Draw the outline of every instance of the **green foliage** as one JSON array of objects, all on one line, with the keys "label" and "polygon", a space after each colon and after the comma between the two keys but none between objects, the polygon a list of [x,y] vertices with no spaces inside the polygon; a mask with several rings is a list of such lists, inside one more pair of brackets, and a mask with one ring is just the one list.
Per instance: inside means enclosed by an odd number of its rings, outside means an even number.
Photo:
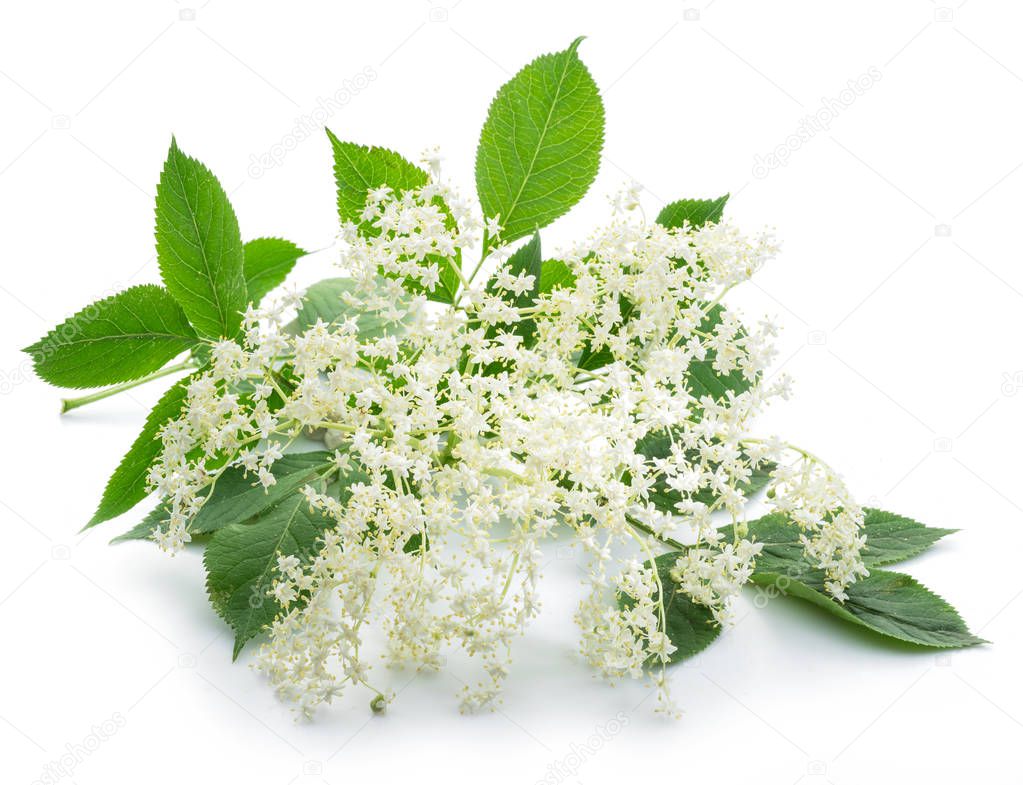
[{"label": "green foliage", "polygon": [[[709,349],[703,360],[694,360],[689,367],[688,381],[690,394],[698,400],[707,395],[717,401],[725,400],[730,393],[737,395],[749,390],[752,384],[740,370],[733,370],[722,374],[713,367],[717,354],[713,349]],[[718,304],[710,308],[698,330],[710,334],[721,323],[724,307]]]},{"label": "green foliage", "polygon": [[84,388],[110,385],[140,378],[157,370],[174,357],[196,344],[197,338],[182,309],[164,288],[154,285],[139,285],[93,303],[67,319],[34,344],[24,350],[32,356],[37,374],[51,384],[68,388]]},{"label": "green foliage", "polygon": [[477,191],[485,216],[498,218],[503,229],[501,239],[506,242],[522,237],[548,224],[565,213],[583,197],[597,174],[603,141],[604,111],[597,86],[576,53],[581,38],[564,51],[539,57],[521,70],[500,89],[493,101],[481,133],[476,160]]},{"label": "green foliage", "polygon": [[855,582],[846,589],[848,597],[842,604],[825,593],[823,572],[817,570],[796,572],[791,575],[763,572],[758,568],[751,580],[761,586],[773,587],[787,595],[806,600],[845,620],[888,637],[917,645],[936,648],[964,647],[986,642],[971,633],[955,609],[939,596],[905,574],[878,569],[872,570],[870,575]]},{"label": "green foliage", "polygon": [[[772,514],[748,523],[749,536],[764,544],[751,579],[754,583],[810,602],[845,620],[892,638],[919,645],[933,647],[953,647],[973,645],[984,641],[971,633],[952,606],[907,575],[878,569],[877,565],[888,564],[916,555],[952,530],[931,529],[907,518],[869,508],[865,516],[866,548],[863,555],[871,573],[847,587],[848,599],[840,603],[825,591],[824,573],[806,561],[800,541],[800,529],[780,514]],[[732,535],[731,526],[720,530],[729,539]]]},{"label": "green foliage", "polygon": [[[328,128],[327,133],[333,147],[339,217],[342,222],[351,222],[358,225],[360,232],[374,237],[380,231],[362,218],[369,191],[386,185],[398,195],[426,184],[428,177],[426,172],[408,161],[396,152],[381,147],[368,147],[341,141]],[[402,283],[413,293],[423,293],[431,300],[448,304],[455,303],[460,282],[459,274],[444,260],[427,255],[427,260],[438,261],[440,283],[431,291],[424,291],[417,281],[406,279]],[[438,206],[444,203],[437,197]]]},{"label": "green foliage", "polygon": [[571,289],[575,284],[575,276],[566,263],[560,260],[547,260],[542,263],[539,281],[538,293],[543,294],[551,292],[557,288],[564,288]]},{"label": "green foliage", "polygon": [[248,298],[253,303],[258,304],[267,293],[282,283],[293,268],[298,259],[307,253],[292,242],[280,238],[268,237],[251,240],[244,244],[244,275]]},{"label": "green foliage", "polygon": [[131,509],[148,495],[146,478],[149,469],[162,452],[162,442],[159,435],[163,425],[180,414],[187,396],[187,387],[192,377],[187,377],[178,381],[160,398],[147,417],[141,432],[108,481],[98,508],[86,528],[116,517]]},{"label": "green foliage", "polygon": [[958,530],[926,526],[910,518],[872,508],[865,508],[865,529],[867,541],[862,553],[863,562],[869,567],[884,566],[910,558],[924,551],[941,538]]},{"label": "green foliage", "polygon": [[[218,478],[213,495],[203,505],[191,520],[188,530],[194,534],[210,533],[234,523],[244,523],[294,494],[308,484],[312,484],[334,466],[334,454],[323,450],[285,454],[270,469],[277,482],[266,489],[255,481],[254,475],[240,467],[229,468]],[[116,538],[112,542],[143,539],[148,539],[156,528],[164,523],[169,515],[169,507],[164,503],[159,505],[137,526]]]},{"label": "green foliage", "polygon": [[365,208],[369,191],[386,185],[399,195],[405,191],[421,187],[426,184],[428,177],[426,172],[408,161],[398,153],[385,148],[359,145],[341,141],[327,128],[327,134],[333,149],[338,211],[341,221],[364,225],[362,214]]},{"label": "green foliage", "polygon": [[681,228],[687,221],[693,228],[699,228],[708,222],[715,223],[721,219],[729,193],[717,199],[711,200],[702,200],[686,199],[673,202],[665,206],[657,216],[656,222],[668,228]]},{"label": "green foliage", "polygon": [[202,337],[216,340],[233,337],[237,333],[247,301],[245,282],[243,249],[236,217],[225,192],[216,178],[204,165],[183,153],[173,139],[158,185],[156,199],[156,234],[158,263],[165,285],[184,310],[196,332]]},{"label": "green foliage", "polygon": [[[665,459],[671,455],[672,440],[666,430],[660,430],[647,435],[637,443],[637,452],[649,459]],[[649,491],[649,501],[664,513],[678,514],[675,504],[680,500],[679,494],[668,486],[664,477],[657,477]],[[776,468],[774,463],[764,462],[751,471],[749,479],[737,486],[737,490],[743,494],[746,498],[750,498],[763,489],[770,482],[771,472]],[[717,501],[718,495],[713,489],[704,486],[694,496],[695,500],[711,506]],[[716,468],[710,467],[712,471]]]},{"label": "green foliage", "polygon": [[318,538],[334,522],[317,511],[311,512],[308,502],[301,494],[293,493],[261,512],[247,523],[232,523],[216,531],[206,548],[204,558],[207,574],[207,590],[212,606],[235,632],[233,659],[237,658],[246,642],[271,623],[281,610],[280,602],[268,594],[276,575],[277,557],[291,555],[306,561],[315,550]]},{"label": "green foliage", "polygon": [[[213,341],[238,338],[243,311],[283,282],[305,251],[287,240],[268,236],[242,244],[237,220],[223,188],[208,168],[183,153],[172,139],[156,195],[156,249],[164,287],[144,284],[99,301],[72,316],[27,349],[41,378],[66,388],[118,387],[78,399],[77,405],[182,367],[165,365],[187,351],[196,373],[175,383],[151,410],[140,433],[108,482],[89,527],[129,511],[148,494],[147,474],[162,452],[161,429],[183,411],[189,383],[211,362]],[[596,84],[578,57],[579,38],[564,51],[538,57],[500,88],[490,107],[476,151],[476,187],[484,216],[503,226],[499,239],[485,234],[480,266],[496,245],[530,237],[505,262],[509,274],[534,276],[533,285],[518,295],[490,280],[485,288],[519,309],[529,309],[540,296],[577,284],[575,274],[563,260],[542,260],[540,231],[581,200],[597,175],[604,135],[604,109]],[[226,466],[189,524],[189,532],[209,539],[204,558],[210,602],[235,632],[234,656],[285,609],[269,592],[277,576],[277,557],[290,555],[307,564],[333,520],[311,509],[301,490],[310,484],[345,503],[353,483],[370,480],[356,471],[339,481],[334,451],[288,453],[272,466],[275,483],[266,488],[242,468],[228,465],[236,453],[213,446],[203,468],[212,473]],[[866,509],[864,562],[871,573],[847,587],[848,599],[839,603],[826,592],[824,573],[804,558],[800,529],[781,514],[768,515],[748,523],[748,535],[763,545],[751,582],[775,592],[801,598],[846,621],[897,640],[931,648],[980,644],[951,605],[909,576],[879,568],[915,556],[954,530],[927,527],[909,518],[874,509]],[[429,174],[392,150],[343,142],[327,130],[333,153],[339,219],[356,226],[362,237],[376,237],[381,230],[364,217],[369,191],[387,186],[397,195],[427,185]],[[678,662],[705,649],[721,632],[711,612],[681,591],[670,575],[678,550],[653,559],[663,592],[664,630],[677,649],[670,662]],[[334,278],[310,286],[290,330],[298,334],[321,320],[329,325],[355,318],[361,341],[404,332],[405,324],[358,310],[352,279]],[[697,420],[708,398],[718,402],[750,390],[752,382],[739,371],[716,372],[714,350],[690,364],[686,388],[697,401],[689,415]],[[447,306],[459,303],[463,278],[462,244],[451,259],[426,256],[440,268],[440,284],[430,292],[409,277],[387,291],[402,309],[417,294]],[[720,222],[729,194],[713,200],[679,200],[663,207],[656,221],[668,228]],[[300,380],[292,360],[284,359],[265,371],[277,389],[265,400],[270,412],[280,411]],[[616,360],[607,345],[598,345],[592,334],[576,360],[580,369],[594,371]],[[170,513],[165,500],[117,541],[148,538]],[[636,451],[647,459],[668,458],[673,441],[663,429],[640,440]],[[527,348],[536,342],[536,322],[528,316],[516,324],[486,328],[488,339],[506,331],[520,337]],[[386,533],[402,539],[405,554],[424,555],[432,546],[425,527],[412,536],[402,527]],[[648,497],[659,510],[676,513],[677,494],[658,476]],[[775,464],[763,463],[737,489],[749,498],[767,485]],[[641,315],[635,303],[619,296],[620,321],[611,332],[617,334]],[[251,401],[258,374],[228,385],[240,402]],[[712,334],[725,317],[723,306],[714,304],[698,329]],[[445,466],[457,460],[454,431],[440,460]],[[695,499],[713,506],[719,496],[705,487]],[[366,366],[385,372],[392,359],[363,360]],[[433,200],[453,227],[451,211],[437,195]],[[483,372],[496,375],[509,367],[495,361]],[[400,362],[415,362],[415,350],[405,347]],[[392,489],[405,493],[405,483],[394,473]],[[371,520],[361,530],[368,540],[378,524]],[[618,605],[627,611],[635,601],[619,594]],[[309,598],[301,592],[289,607],[301,607]],[[468,365],[469,350],[455,347],[463,352],[460,371]],[[733,539],[732,526],[720,532]]]},{"label": "green foliage", "polygon": [[[680,590],[669,575],[679,555],[676,551],[656,557],[654,561],[664,595],[664,631],[676,649],[669,658],[669,663],[676,663],[693,656],[709,646],[722,631],[707,607],[694,603],[690,597]],[[620,594],[618,598],[619,606],[625,610],[635,605],[631,597]],[[647,561],[643,565],[649,568],[651,562]]]},{"label": "green foliage", "polygon": [[[956,530],[926,526],[906,517],[874,508],[864,508],[864,531],[866,544],[862,552],[863,563],[869,568],[884,566],[907,559],[920,553],[940,539]],[[791,566],[802,562],[801,529],[781,514],[773,513],[747,523],[748,536],[763,544],[763,549],[757,560],[758,569],[767,572],[786,572]],[[732,527],[725,527],[720,530],[728,540],[733,537]]]}]

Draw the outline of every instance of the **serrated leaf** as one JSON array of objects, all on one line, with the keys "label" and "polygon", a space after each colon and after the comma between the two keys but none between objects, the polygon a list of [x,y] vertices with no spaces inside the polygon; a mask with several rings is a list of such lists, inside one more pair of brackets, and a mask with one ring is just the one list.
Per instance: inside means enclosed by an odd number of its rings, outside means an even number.
[{"label": "serrated leaf", "polygon": [[302,494],[295,492],[262,512],[248,523],[234,523],[217,530],[206,547],[204,558],[207,574],[207,590],[212,606],[236,633],[232,659],[237,657],[246,643],[274,620],[282,608],[275,598],[267,594],[276,576],[277,555],[294,555],[305,561],[316,550],[317,540],[334,522],[319,512],[310,510],[309,503]]},{"label": "serrated leaf", "polygon": [[[246,522],[317,479],[334,465],[334,453],[322,451],[288,453],[276,461],[271,470],[277,482],[266,489],[260,484],[254,484],[254,476],[250,471],[247,475],[242,467],[230,467],[218,478],[213,496],[199,510],[189,523],[189,531],[198,534],[213,532],[230,524]],[[164,524],[169,515],[168,506],[162,503],[153,510],[134,528],[112,540],[116,542],[150,538],[156,528]]]},{"label": "serrated leaf", "polygon": [[341,221],[362,224],[368,193],[372,189],[387,185],[398,195],[407,190],[423,187],[428,179],[427,173],[394,151],[384,148],[359,145],[339,140],[330,130],[325,129],[333,148],[338,210]]},{"label": "serrated leaf", "polygon": [[254,239],[244,244],[244,274],[248,300],[257,305],[267,293],[281,284],[293,268],[298,259],[307,253],[292,242],[279,238],[270,237]]},{"label": "serrated leaf", "polygon": [[[380,231],[362,218],[369,190],[386,185],[397,195],[425,185],[429,178],[426,172],[392,150],[378,147],[368,147],[340,140],[327,128],[333,151],[339,215],[341,221],[355,223],[363,235],[374,236]],[[458,273],[447,260],[428,254],[424,262],[437,264],[440,282],[431,290],[425,290],[418,281],[406,277],[402,284],[412,293],[422,293],[430,300],[452,305],[456,300],[460,281]],[[447,209],[439,195],[434,203]]]},{"label": "serrated leaf", "polygon": [[502,228],[501,241],[511,242],[549,224],[565,213],[583,197],[597,174],[603,141],[604,109],[596,84],[576,54],[581,39],[577,39],[567,50],[539,57],[522,69],[499,90],[491,105],[481,133],[476,160],[477,191],[485,216],[498,218]]},{"label": "serrated leaf", "polygon": [[149,469],[162,451],[162,442],[159,436],[161,430],[167,422],[178,417],[187,398],[187,387],[193,377],[189,376],[180,380],[164,393],[148,415],[141,431],[106,484],[98,509],[85,528],[93,526],[118,516],[131,509],[148,495],[146,478]]},{"label": "serrated leaf", "polygon": [[823,571],[811,570],[792,574],[761,572],[759,564],[751,579],[757,585],[775,588],[785,594],[803,599],[827,610],[838,617],[891,638],[918,645],[936,648],[964,647],[987,642],[971,633],[955,609],[943,599],[906,574],[873,568],[870,575],[859,579],[845,590],[848,596],[844,603],[838,602],[825,593]]},{"label": "serrated leaf", "polygon": [[[861,554],[864,564],[869,568],[884,566],[915,556],[943,537],[957,530],[928,527],[911,519],[874,508],[865,508],[863,533],[866,537],[866,544]],[[748,535],[765,545],[758,559],[758,570],[769,572],[785,572],[794,564],[803,565],[803,547],[800,539],[801,529],[780,513],[771,513],[748,523]],[[720,531],[731,539],[731,527],[724,527]]]},{"label": "serrated leaf", "polygon": [[571,269],[564,261],[551,259],[542,263],[538,290],[540,294],[548,293],[557,288],[572,288],[575,283],[575,276]]},{"label": "serrated leaf", "polygon": [[177,355],[195,345],[198,340],[182,309],[166,289],[155,285],[139,285],[93,303],[67,319],[34,344],[23,350],[32,356],[36,373],[51,384],[69,388],[97,387],[134,380],[158,370]]},{"label": "serrated leaf", "polygon": [[[669,658],[669,663],[676,663],[693,656],[704,649],[717,638],[722,630],[707,607],[695,603],[689,596],[679,589],[677,584],[670,578],[670,572],[680,554],[675,552],[660,555],[654,560],[665,596],[665,631],[669,639],[676,649]],[[623,609],[631,608],[635,601],[625,595],[619,595],[618,602]],[[649,566],[649,561],[643,565]]]},{"label": "serrated leaf", "polygon": [[158,263],[166,288],[181,306],[198,334],[209,339],[232,338],[237,332],[248,300],[245,285],[243,248],[235,214],[221,185],[207,167],[183,153],[172,138],[170,150],[161,175],[156,198],[156,234]]},{"label": "serrated leaf", "polygon": [[922,552],[943,537],[958,530],[926,526],[910,518],[873,508],[865,508],[865,532],[867,536],[866,544],[861,554],[865,564],[869,567],[884,566],[910,558]]},{"label": "serrated leaf", "polygon": [[656,222],[668,228],[680,228],[686,223],[695,228],[699,228],[709,222],[714,223],[720,221],[726,203],[730,195],[726,195],[712,200],[702,200],[686,199],[673,202],[665,206],[657,216]]},{"label": "serrated leaf", "polygon": [[[783,515],[774,513],[748,523],[748,536],[764,544],[751,579],[755,583],[811,602],[846,620],[893,638],[920,645],[934,647],[953,647],[974,645],[985,641],[973,635],[951,605],[907,575],[878,569],[876,565],[916,554],[949,531],[935,528],[930,535],[923,537],[916,523],[872,508],[866,516],[870,521],[865,526],[868,546],[873,533],[883,543],[882,547],[864,551],[865,561],[870,569],[870,575],[859,579],[845,589],[849,599],[840,604],[825,591],[825,573],[807,562],[799,539],[800,529]],[[732,526],[719,529],[726,538],[732,538]]]}]

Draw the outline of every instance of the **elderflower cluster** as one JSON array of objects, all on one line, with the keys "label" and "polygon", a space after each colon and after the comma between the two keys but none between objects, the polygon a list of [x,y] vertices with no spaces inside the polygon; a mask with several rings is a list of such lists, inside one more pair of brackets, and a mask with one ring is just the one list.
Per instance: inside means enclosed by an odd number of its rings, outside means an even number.
[{"label": "elderflower cluster", "polygon": [[[741,525],[749,480],[755,471],[773,470],[772,502],[802,526],[807,557],[826,571],[835,597],[861,573],[862,514],[831,470],[806,456],[787,464],[785,444],[751,438],[751,421],[773,397],[788,395],[787,380],[766,381],[763,372],[773,356],[771,324],[747,327],[717,303],[724,293],[756,272],[776,252],[770,236],[746,237],[727,222],[670,229],[635,218],[635,195],[622,198],[608,223],[583,242],[559,254],[560,279],[523,303],[522,297],[537,290],[536,275],[508,265],[514,247],[497,244],[498,222],[484,223],[435,173],[426,185],[399,194],[386,187],[371,190],[359,222],[343,226],[340,266],[351,283],[336,319],[297,330],[289,323],[294,297],[245,314],[242,341],[215,344],[208,366],[190,383],[181,416],[163,428],[163,456],[150,473],[150,483],[167,501],[170,515],[155,536],[171,552],[189,540],[189,521],[216,490],[216,479],[230,466],[243,466],[255,485],[274,486],[274,465],[303,435],[318,434],[335,453],[334,465],[300,491],[306,504],[330,520],[312,553],[280,556],[269,593],[281,607],[258,663],[282,695],[308,715],[353,684],[372,684],[363,644],[368,625],[386,633],[389,662],[437,669],[451,647],[477,658],[481,675],[461,696],[467,710],[495,701],[509,668],[511,643],[539,612],[543,543],[570,536],[586,556],[588,592],[576,611],[583,656],[608,678],[652,676],[669,708],[664,667],[676,649],[665,632],[665,579],[725,623],[732,599],[751,574],[760,545],[740,536],[722,538],[720,517]],[[688,540],[666,578],[651,564],[677,536]],[[455,305],[430,302],[445,287],[454,287]],[[725,376],[744,382],[739,393],[713,384]],[[483,269],[467,257],[482,239]]]}]

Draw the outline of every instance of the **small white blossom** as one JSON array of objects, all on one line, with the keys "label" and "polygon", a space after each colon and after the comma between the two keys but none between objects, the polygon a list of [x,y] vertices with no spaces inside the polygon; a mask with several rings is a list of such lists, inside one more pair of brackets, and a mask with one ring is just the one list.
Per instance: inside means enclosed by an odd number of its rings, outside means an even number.
[{"label": "small white blossom", "polygon": [[[573,279],[520,308],[519,298],[536,291],[536,276],[507,266],[512,249],[498,243],[500,217],[482,218],[438,176],[441,158],[435,149],[423,155],[432,177],[422,188],[399,191],[383,186],[368,191],[363,226],[342,226],[340,266],[352,285],[342,298],[349,317],[290,330],[296,295],[245,312],[242,343],[217,342],[208,368],[191,380],[182,413],[162,428],[163,454],[147,477],[171,511],[154,536],[166,550],[177,551],[189,540],[188,524],[209,497],[208,489],[227,468],[242,467],[265,491],[275,487],[274,465],[302,434],[320,434],[335,458],[318,476],[302,479],[302,502],[331,521],[310,552],[280,552],[268,591],[281,607],[258,662],[281,696],[309,716],[352,684],[370,688],[371,668],[362,644],[369,624],[386,634],[388,662],[436,670],[450,647],[459,648],[479,662],[479,676],[460,696],[466,711],[493,705],[508,671],[510,645],[539,612],[544,543],[571,535],[586,561],[587,595],[576,611],[583,655],[606,678],[649,677],[657,688],[659,710],[675,714],[664,669],[677,650],[665,626],[665,597],[681,591],[726,624],[733,598],[748,580],[762,545],[744,537],[745,489],[753,471],[774,463],[771,492],[775,508],[799,524],[807,557],[827,573],[828,589],[837,599],[862,574],[862,512],[828,466],[775,440],[756,439],[751,430],[754,418],[772,399],[788,395],[788,381],[763,374],[773,355],[771,324],[746,328],[735,313],[711,306],[732,286],[750,277],[776,250],[770,236],[746,237],[728,223],[670,229],[641,220],[636,186],[616,199],[614,216],[584,242],[557,253]],[[462,254],[479,244],[485,226],[492,280],[468,280],[452,308],[426,307],[426,295],[454,278],[472,278]],[[719,395],[690,383],[696,370],[747,380],[740,388]],[[650,564],[677,536],[691,543],[660,571]],[[720,536],[718,516],[734,524],[734,539]],[[622,566],[615,561],[624,548],[635,555]]]}]

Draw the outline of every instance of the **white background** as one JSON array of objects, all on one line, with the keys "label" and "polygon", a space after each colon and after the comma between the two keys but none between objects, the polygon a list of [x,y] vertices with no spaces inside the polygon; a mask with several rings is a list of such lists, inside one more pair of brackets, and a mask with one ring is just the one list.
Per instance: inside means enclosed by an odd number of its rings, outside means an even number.
[{"label": "white background", "polygon": [[[1019,782],[1018,752],[1023,736],[1023,599],[1019,557],[1023,304],[1019,233],[1023,167],[1023,10],[1018,3],[969,0],[950,10],[928,1],[842,3],[697,0],[688,15],[678,3],[429,2],[373,3],[153,2],[7,3],[0,31],[0,178],[3,466],[0,565],[0,748],[4,782],[30,782],[115,714],[124,727],[76,760],[62,781],[84,783],[257,781],[261,783],[533,782],[748,781],[771,783],[957,782],[967,774],[997,783]],[[170,138],[212,167],[229,191],[246,238],[278,233],[312,250],[331,246],[336,221],[328,144],[316,133],[263,173],[251,163],[292,136],[295,121],[369,67],[376,78],[328,121],[341,138],[390,146],[413,158],[429,143],[444,147],[450,175],[471,192],[475,142],[492,94],[513,71],[539,53],[563,48],[579,33],[589,36],[580,51],[603,90],[607,111],[606,158],[597,184],[575,213],[544,233],[548,250],[604,218],[607,194],[632,177],[644,185],[648,213],[675,198],[733,193],[728,215],[749,230],[773,225],[784,242],[783,255],[731,301],[750,317],[775,314],[784,327],[778,364],[796,377],[796,398],[772,411],[762,425],[832,460],[862,499],[935,525],[963,530],[905,568],[955,604],[976,632],[994,643],[944,656],[892,646],[792,600],[742,601],[739,624],[696,660],[674,671],[674,692],[687,713],[679,723],[658,718],[643,685],[604,686],[578,661],[571,613],[579,593],[575,564],[550,552],[543,617],[519,647],[502,709],[480,717],[458,715],[454,678],[381,671],[376,678],[402,692],[386,717],[374,718],[356,693],[309,724],[297,724],[246,662],[230,665],[230,639],[206,603],[198,552],[168,559],[146,542],[108,548],[107,539],[135,524],[141,510],[80,536],[104,483],[160,389],[144,389],[59,417],[60,393],[34,378],[18,349],[91,300],[132,284],[158,281],[152,239],[154,187]],[[881,78],[765,177],[754,176],[754,161],[784,144],[801,122],[873,65]],[[329,273],[329,250],[301,262],[300,282]],[[595,751],[589,738],[621,712],[626,725]]]}]

